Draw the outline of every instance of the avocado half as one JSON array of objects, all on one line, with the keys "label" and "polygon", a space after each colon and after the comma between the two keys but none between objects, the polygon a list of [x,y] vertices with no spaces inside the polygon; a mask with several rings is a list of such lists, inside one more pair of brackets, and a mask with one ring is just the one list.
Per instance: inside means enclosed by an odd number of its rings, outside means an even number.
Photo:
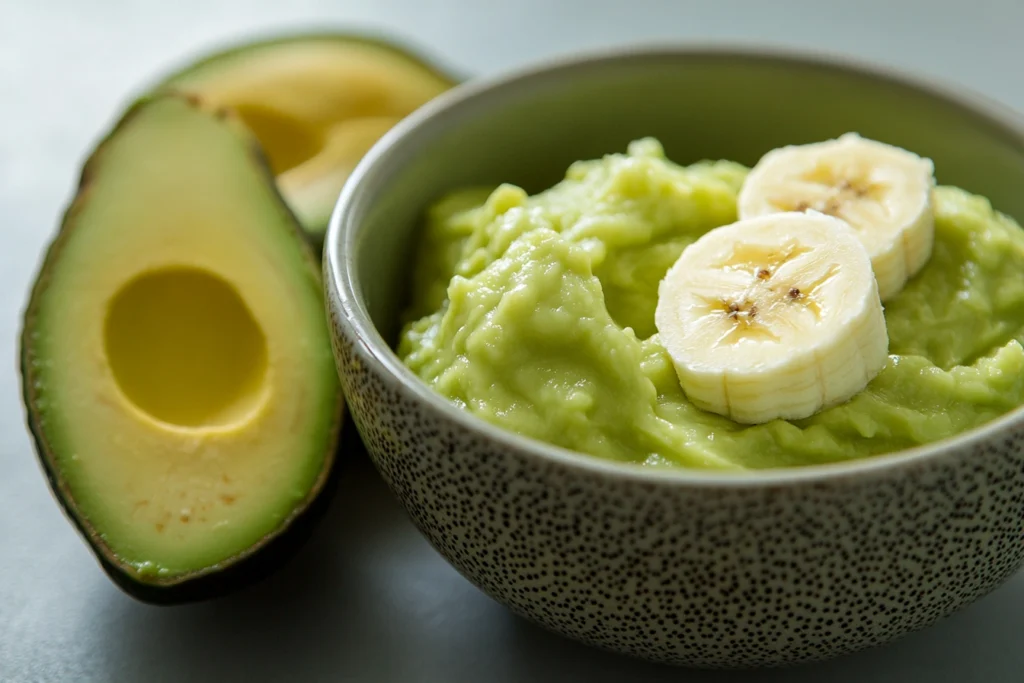
[{"label": "avocado half", "polygon": [[318,33],[287,36],[247,43],[205,57],[164,79],[155,90],[168,88],[197,95],[215,107],[229,107],[235,110],[262,145],[283,196],[299,219],[315,248],[320,250],[331,212],[343,185],[357,163],[373,144],[402,118],[459,82],[459,78],[429,63],[426,59],[390,40],[348,33]]},{"label": "avocado half", "polygon": [[53,493],[110,576],[133,597],[152,603],[184,602],[217,596],[260,578],[280,564],[301,541],[327,503],[323,491],[332,470],[343,407],[326,325],[317,260],[276,187],[252,135],[230,112],[185,96],[169,94],[145,98],[131,108],[85,163],[79,188],[42,263],[25,312],[20,348],[24,402],[39,458]]}]

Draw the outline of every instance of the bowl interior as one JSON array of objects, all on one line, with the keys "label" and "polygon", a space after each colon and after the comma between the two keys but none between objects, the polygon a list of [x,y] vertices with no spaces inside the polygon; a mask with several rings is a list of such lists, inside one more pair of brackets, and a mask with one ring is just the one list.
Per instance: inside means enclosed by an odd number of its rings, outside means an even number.
[{"label": "bowl interior", "polygon": [[560,180],[571,162],[624,150],[630,139],[656,135],[670,159],[684,164],[706,158],[726,158],[752,165],[764,152],[781,145],[821,140],[852,131],[909,149],[934,160],[938,183],[957,185],[990,198],[996,208],[1020,220],[1024,218],[1024,133],[997,108],[856,68],[783,55],[707,50],[671,50],[626,54],[562,64],[491,83],[467,84],[430,104],[390,134],[366,157],[343,195],[326,247],[333,261],[345,258],[354,301],[362,304],[385,341],[393,344],[407,293],[410,265],[424,208],[443,193],[468,185],[515,183],[534,193]]}]

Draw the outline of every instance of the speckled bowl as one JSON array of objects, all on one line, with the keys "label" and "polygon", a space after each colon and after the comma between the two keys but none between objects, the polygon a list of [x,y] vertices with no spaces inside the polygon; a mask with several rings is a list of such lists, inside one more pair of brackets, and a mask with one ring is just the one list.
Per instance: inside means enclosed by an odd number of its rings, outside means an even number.
[{"label": "speckled bowl", "polygon": [[425,536],[468,579],[511,609],[572,638],[650,659],[695,666],[744,667],[813,661],[875,645],[931,623],[978,598],[1008,578],[1024,561],[1024,410],[1014,412],[980,429],[928,447],[840,465],[728,475],[692,471],[649,471],[563,450],[495,428],[447,403],[409,372],[392,351],[421,211],[440,194],[471,183],[512,181],[534,192],[558,181],[571,161],[623,150],[632,138],[655,134],[676,162],[723,157],[751,163],[771,147],[858,131],[934,158],[940,180],[989,196],[998,209],[1024,219],[1024,126],[1012,115],[981,99],[859,65],[779,52],[683,48],[620,52],[558,62],[495,80],[465,84],[422,109],[385,137],[362,162],[342,193],[327,235],[324,267],[337,364],[353,418],[379,471]]}]

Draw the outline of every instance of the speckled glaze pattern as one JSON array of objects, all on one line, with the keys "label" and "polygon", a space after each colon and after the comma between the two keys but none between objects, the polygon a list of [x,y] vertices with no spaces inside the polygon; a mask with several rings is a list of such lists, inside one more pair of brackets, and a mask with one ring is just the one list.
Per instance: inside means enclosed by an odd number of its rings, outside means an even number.
[{"label": "speckled glaze pattern", "polygon": [[[929,156],[948,183],[974,189],[1010,215],[1024,218],[1024,120],[974,97],[872,68],[771,51],[678,47],[580,56],[485,82],[464,84],[426,105],[382,139],[353,172],[338,202],[325,245],[324,269],[337,364],[352,416],[376,466],[425,536],[464,576],[511,609],[571,638],[652,660],[700,667],[755,667],[819,660],[882,643],[929,624],[971,602],[1006,580],[1024,562],[1024,408],[953,439],[909,452],[832,466],[733,474],[643,470],[568,452],[502,432],[447,403],[406,370],[378,333],[400,308],[410,237],[426,206],[442,193],[489,179],[547,186],[570,161],[625,148],[623,138],[652,135],[685,158],[751,158],[795,140],[822,140],[853,129]],[[753,92],[764,105],[757,117],[742,116]]]},{"label": "speckled glaze pattern", "polygon": [[345,322],[333,283],[328,302],[338,368],[353,418],[377,468],[423,534],[446,559],[479,588],[518,613],[577,640],[652,660],[701,667],[746,667],[780,665],[818,660],[879,644],[929,624],[982,596],[1008,578],[1024,562],[1024,430],[1018,425],[1000,439],[855,474],[763,484],[695,483],[676,477],[626,477],[520,451],[457,423],[392,377]]}]

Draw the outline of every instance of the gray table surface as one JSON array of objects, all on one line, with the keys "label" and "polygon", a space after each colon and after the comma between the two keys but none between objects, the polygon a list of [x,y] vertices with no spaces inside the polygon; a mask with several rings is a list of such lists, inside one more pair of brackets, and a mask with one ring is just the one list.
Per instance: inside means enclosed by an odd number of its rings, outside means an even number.
[{"label": "gray table surface", "polygon": [[1024,681],[1024,575],[940,624],[882,648],[814,666],[775,672],[692,672],[645,664],[575,644],[512,616],[457,575],[416,533],[356,446],[347,450],[340,490],[324,523],[296,559],[272,579],[239,595],[201,605],[164,609],[138,604],[111,585],[50,498],[26,437],[15,369],[16,334],[28,284],[72,187],[80,160],[131,92],[155,73],[200,49],[254,32],[329,25],[363,26],[404,35],[463,70],[485,75],[551,55],[623,42],[684,40],[774,43],[853,54],[965,84],[1023,111],[1024,4],[1017,0],[861,0],[843,3],[803,0],[689,2],[682,0],[521,0],[503,3],[467,0],[173,0],[0,0],[0,358],[0,498],[0,681],[192,682],[275,681],[471,682],[542,681],[869,681]]}]

